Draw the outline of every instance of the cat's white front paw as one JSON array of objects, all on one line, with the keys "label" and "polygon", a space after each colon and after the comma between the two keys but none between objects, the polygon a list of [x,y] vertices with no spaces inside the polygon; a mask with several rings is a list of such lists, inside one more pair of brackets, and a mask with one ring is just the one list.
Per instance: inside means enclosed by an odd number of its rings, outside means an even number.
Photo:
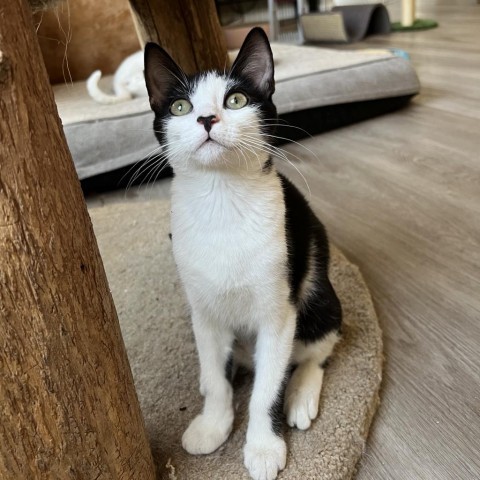
[{"label": "cat's white front paw", "polygon": [[228,437],[231,431],[233,420],[233,412],[228,412],[220,418],[216,417],[214,418],[205,416],[203,413],[199,415],[192,421],[182,437],[182,445],[185,450],[191,454],[210,454],[223,444]]},{"label": "cat's white front paw", "polygon": [[296,427],[301,430],[305,430],[309,428],[312,420],[316,418],[318,414],[319,398],[319,392],[303,389],[288,391],[288,388],[285,396],[284,409],[288,425],[292,427]]},{"label": "cat's white front paw", "polygon": [[253,480],[274,480],[277,476],[279,471],[285,468],[286,460],[286,445],[283,439],[277,436],[273,435],[267,439],[263,439],[260,441],[247,441],[244,450],[244,459],[245,465]]}]

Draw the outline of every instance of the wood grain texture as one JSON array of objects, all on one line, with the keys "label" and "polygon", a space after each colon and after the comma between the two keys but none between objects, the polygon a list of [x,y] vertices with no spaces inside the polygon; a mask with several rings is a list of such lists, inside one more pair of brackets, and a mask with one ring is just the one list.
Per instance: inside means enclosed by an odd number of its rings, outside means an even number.
[{"label": "wood grain texture", "polygon": [[26,0],[12,0],[0,3],[0,349],[0,479],[5,480],[83,480],[140,479],[153,480],[155,476],[151,455],[115,310],[89,217],[59,119],[36,37],[29,7]]},{"label": "wood grain texture", "polygon": [[218,19],[214,0],[204,0],[200,2],[193,0],[180,0],[173,2],[169,0],[129,0],[135,20],[136,29],[144,45],[148,41],[156,42],[168,51],[174,60],[189,74],[211,69],[217,69],[222,70],[228,66],[228,58],[225,38]]},{"label": "wood grain texture", "polygon": [[[298,146],[288,146],[288,150],[304,160],[295,164],[306,177],[312,193],[311,202],[327,226],[332,239],[361,269],[371,290],[384,333],[386,361],[381,405],[356,480],[472,480],[480,478],[480,93],[480,7],[469,2],[441,6],[418,1],[418,17],[438,19],[440,27],[435,30],[370,38],[354,47],[398,47],[409,52],[422,84],[421,94],[405,110],[301,142],[318,157]],[[288,173],[306,193],[305,184],[293,168],[286,166]]]}]

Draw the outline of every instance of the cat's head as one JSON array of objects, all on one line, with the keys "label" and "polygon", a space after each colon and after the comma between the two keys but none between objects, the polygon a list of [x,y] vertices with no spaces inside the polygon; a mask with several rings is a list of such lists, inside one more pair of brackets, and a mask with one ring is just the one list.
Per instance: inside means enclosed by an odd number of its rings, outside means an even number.
[{"label": "cat's head", "polygon": [[228,72],[207,72],[188,77],[164,50],[154,43],[147,44],[145,50],[145,78],[151,107],[155,114],[154,130],[174,170],[197,168],[233,168],[244,169],[261,168],[269,156],[271,140],[276,120],[276,109],[272,101],[274,90],[274,66],[272,53],[265,31],[255,27],[247,36],[234,63]]}]

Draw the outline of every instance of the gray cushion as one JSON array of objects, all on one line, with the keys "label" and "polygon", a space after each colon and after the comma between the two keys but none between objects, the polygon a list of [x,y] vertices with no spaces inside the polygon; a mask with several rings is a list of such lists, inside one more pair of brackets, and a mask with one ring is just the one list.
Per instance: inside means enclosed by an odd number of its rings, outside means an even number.
[{"label": "gray cushion", "polygon": [[[385,50],[370,50],[342,51],[313,47],[272,44],[275,62],[276,91],[273,98],[280,114],[339,104],[347,104],[358,101],[397,97],[415,94],[419,89],[418,79],[410,62]],[[114,105],[99,105],[89,97],[84,82],[78,82],[71,85],[59,85],[54,87],[55,96],[67,139],[80,179],[86,178],[131,164],[151,154],[158,146],[152,130],[153,115],[146,98],[138,98]],[[106,89],[111,78],[104,78],[102,87]]]}]

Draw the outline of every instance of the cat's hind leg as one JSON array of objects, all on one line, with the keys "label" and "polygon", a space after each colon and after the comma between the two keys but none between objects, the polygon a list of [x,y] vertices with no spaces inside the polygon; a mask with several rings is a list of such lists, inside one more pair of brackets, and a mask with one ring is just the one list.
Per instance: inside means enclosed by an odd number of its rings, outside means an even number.
[{"label": "cat's hind leg", "polygon": [[[311,262],[312,268],[306,277],[302,289],[301,301],[298,315],[295,339],[291,362],[294,369],[286,388],[284,399],[284,410],[288,425],[304,430],[308,429],[318,414],[319,399],[322,387],[325,365],[340,337],[339,333],[342,320],[342,309],[338,298],[328,278],[324,259],[317,258],[317,262]],[[323,250],[317,247],[317,251]]]},{"label": "cat's hind leg", "polygon": [[303,430],[307,430],[318,414],[319,399],[322,387],[325,364],[339,338],[337,331],[335,329],[318,340],[306,343],[300,339],[295,341],[292,359],[295,368],[289,381],[285,392],[284,403],[284,409],[288,425]]}]

